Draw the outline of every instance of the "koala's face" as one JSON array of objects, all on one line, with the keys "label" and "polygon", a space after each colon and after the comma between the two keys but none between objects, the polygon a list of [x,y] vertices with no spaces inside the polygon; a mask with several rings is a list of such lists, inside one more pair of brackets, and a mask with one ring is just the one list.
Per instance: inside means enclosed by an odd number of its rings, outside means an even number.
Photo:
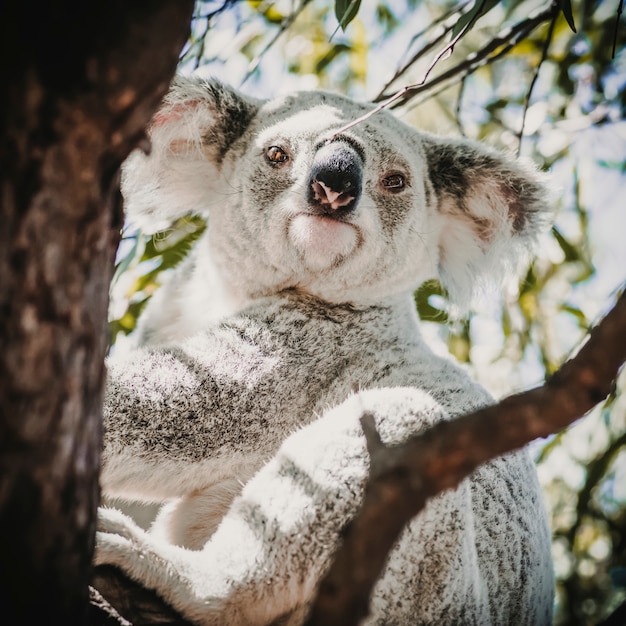
[{"label": "koala's face", "polygon": [[340,133],[342,128],[372,108],[341,96],[320,92],[305,92],[269,101],[256,101],[216,81],[178,79],[151,125],[152,155],[134,155],[125,165],[122,186],[129,214],[149,221],[177,217],[191,211],[209,214],[209,241],[202,240],[232,301],[240,304],[287,289],[297,289],[335,303],[368,303],[415,288],[424,280],[438,275],[456,302],[468,303],[481,279],[496,283],[522,260],[551,215],[541,177],[530,167],[469,140],[439,137],[415,130],[382,111]]},{"label": "koala's face", "polygon": [[424,158],[417,137],[393,117],[383,113],[334,137],[342,126],[366,112],[367,108],[340,96],[310,91],[267,103],[260,108],[253,122],[234,149],[224,170],[234,202],[211,212],[212,248],[226,269],[244,270],[252,279],[251,287],[258,295],[286,288],[296,288],[334,302],[374,300],[390,293],[409,289],[436,273],[438,257],[433,210],[428,203],[428,179]]}]

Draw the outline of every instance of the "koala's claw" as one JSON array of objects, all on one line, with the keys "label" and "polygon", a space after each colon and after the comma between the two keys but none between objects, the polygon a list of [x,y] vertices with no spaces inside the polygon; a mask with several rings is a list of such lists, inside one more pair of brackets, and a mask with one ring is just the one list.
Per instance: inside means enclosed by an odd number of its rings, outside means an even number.
[{"label": "koala's claw", "polygon": [[94,558],[94,565],[106,564],[118,566],[131,575],[135,570],[138,562],[142,561],[147,555],[152,555],[155,547],[153,539],[148,533],[133,522],[131,518],[116,509],[100,508],[98,520],[98,529],[96,533],[96,546]]},{"label": "koala's claw", "polygon": [[96,538],[96,548],[94,560],[95,565],[108,564],[117,565],[123,567],[132,552],[141,551],[141,546],[146,543],[147,533],[134,523],[132,519],[117,509],[100,507],[98,513],[98,520]]},{"label": "koala's claw", "polygon": [[131,518],[115,508],[100,507],[98,511],[97,529],[100,533],[115,534],[130,539],[134,537],[136,538],[145,533]]},{"label": "koala's claw", "polygon": [[127,559],[132,549],[132,545],[130,540],[117,534],[97,531],[96,534],[96,548],[94,556],[94,565],[101,565],[105,564],[122,566]]}]

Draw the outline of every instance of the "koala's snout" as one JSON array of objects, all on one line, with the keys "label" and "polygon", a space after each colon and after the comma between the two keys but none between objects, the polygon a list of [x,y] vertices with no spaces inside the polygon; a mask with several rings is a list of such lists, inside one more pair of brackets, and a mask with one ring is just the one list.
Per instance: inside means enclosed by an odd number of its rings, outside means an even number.
[{"label": "koala's snout", "polygon": [[311,207],[318,213],[330,216],[340,216],[348,213],[355,208],[361,193],[362,185],[362,159],[353,147],[343,142],[337,142],[326,145],[319,149],[315,156],[309,177],[308,198]]}]

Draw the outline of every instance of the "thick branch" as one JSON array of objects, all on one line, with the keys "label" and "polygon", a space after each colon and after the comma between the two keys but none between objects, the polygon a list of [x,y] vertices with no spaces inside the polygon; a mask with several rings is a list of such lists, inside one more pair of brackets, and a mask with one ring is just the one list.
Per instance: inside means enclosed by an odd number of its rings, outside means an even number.
[{"label": "thick branch", "polygon": [[141,626],[150,624],[165,626],[191,626],[189,622],[185,620],[153,591],[145,588],[130,579],[118,569],[112,566],[104,565],[96,567],[94,578],[94,584],[96,588],[91,590],[92,617],[91,626]]},{"label": "thick branch", "polygon": [[383,568],[387,555],[407,522],[422,510],[428,499],[442,491],[456,486],[479,465],[495,457],[519,448],[539,437],[545,437],[567,426],[587,412],[608,395],[620,368],[626,359],[626,293],[620,297],[614,308],[592,332],[577,356],[564,364],[543,386],[506,398],[502,402],[449,422],[442,423],[400,446],[387,447],[377,441],[372,420],[362,419],[372,459],[370,477],[361,511],[344,534],[344,541],[329,572],[322,582],[308,622],[309,626],[356,625],[367,613],[370,593]]}]

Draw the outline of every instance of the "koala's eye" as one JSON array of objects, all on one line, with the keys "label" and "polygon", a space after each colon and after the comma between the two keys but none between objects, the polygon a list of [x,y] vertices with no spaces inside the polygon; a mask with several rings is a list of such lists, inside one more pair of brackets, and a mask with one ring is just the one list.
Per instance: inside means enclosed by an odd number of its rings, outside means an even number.
[{"label": "koala's eye", "polygon": [[282,164],[288,161],[289,157],[285,150],[277,146],[270,146],[266,151],[265,155],[266,159],[270,164],[274,166]]},{"label": "koala's eye", "polygon": [[391,192],[396,193],[404,189],[405,185],[405,178],[402,174],[398,173],[394,173],[389,175],[382,179],[381,183],[384,189]]}]

